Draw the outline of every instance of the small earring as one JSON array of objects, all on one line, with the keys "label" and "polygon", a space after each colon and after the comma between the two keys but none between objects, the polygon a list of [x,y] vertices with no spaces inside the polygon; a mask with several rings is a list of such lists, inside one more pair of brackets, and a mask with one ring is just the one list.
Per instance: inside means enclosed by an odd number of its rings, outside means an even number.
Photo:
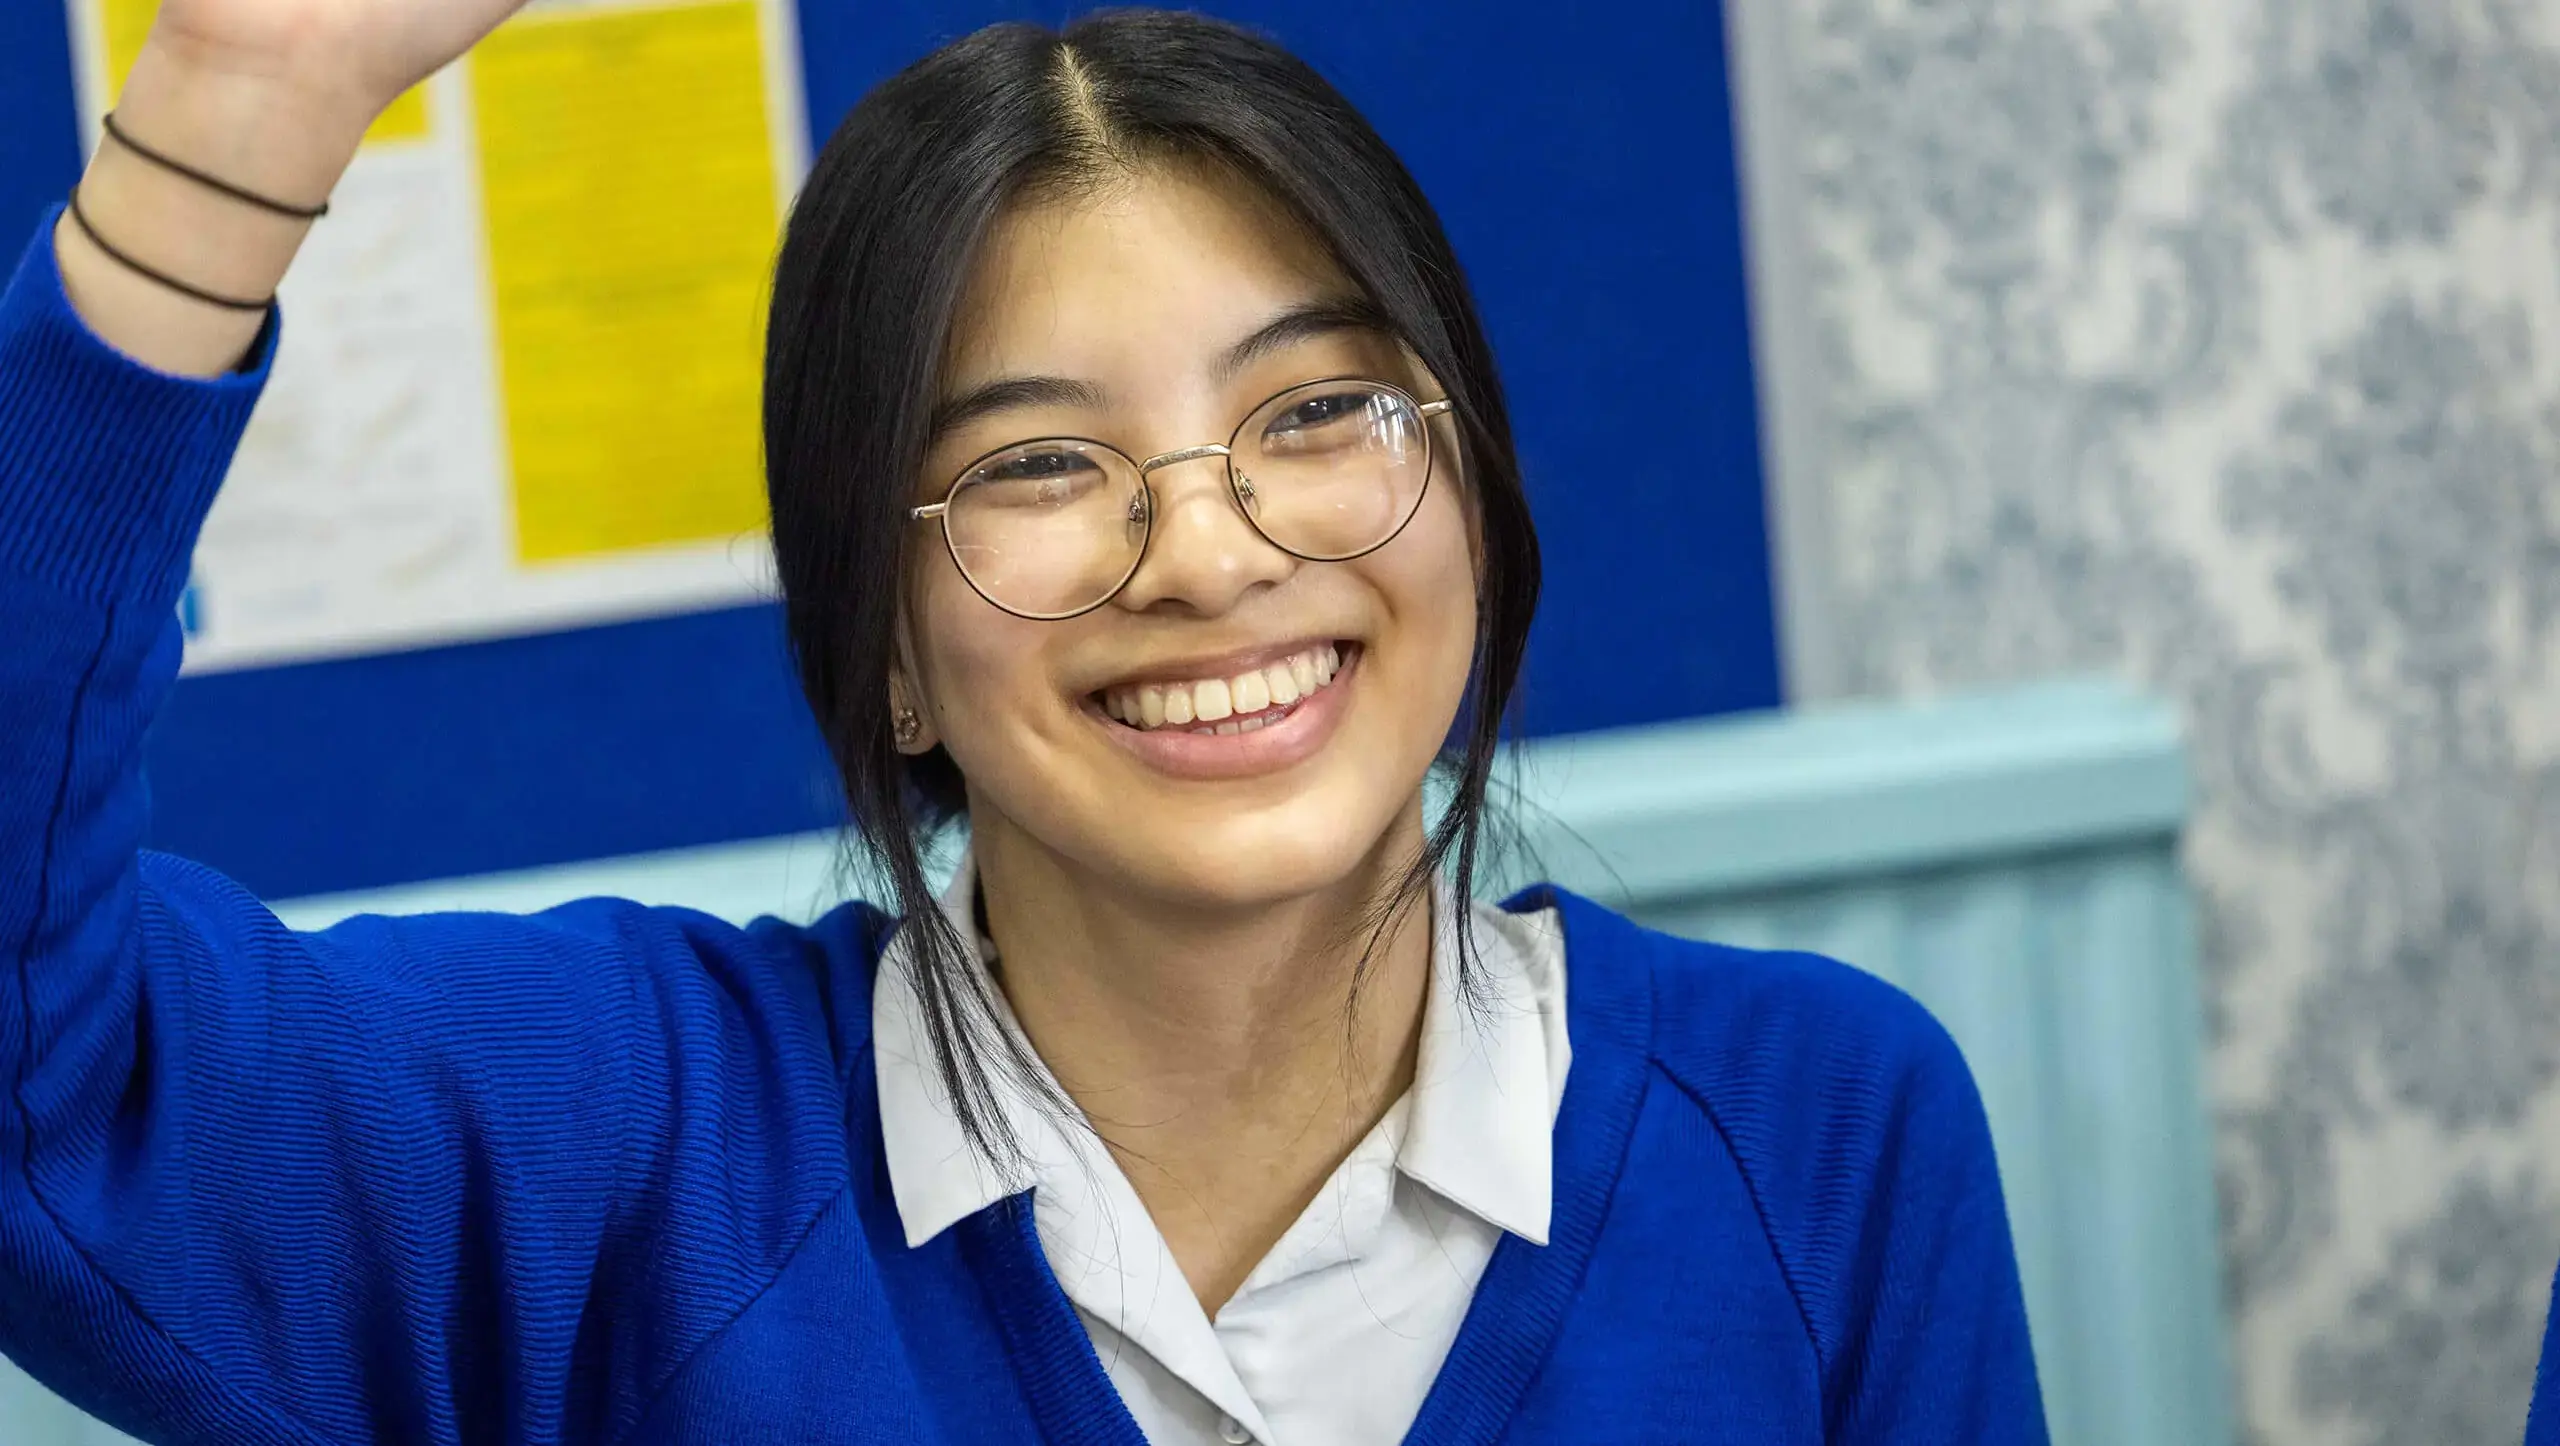
[{"label": "small earring", "polygon": [[899,747],[910,747],[920,738],[922,731],[922,722],[919,716],[913,709],[901,706],[895,710],[893,721],[894,738]]}]

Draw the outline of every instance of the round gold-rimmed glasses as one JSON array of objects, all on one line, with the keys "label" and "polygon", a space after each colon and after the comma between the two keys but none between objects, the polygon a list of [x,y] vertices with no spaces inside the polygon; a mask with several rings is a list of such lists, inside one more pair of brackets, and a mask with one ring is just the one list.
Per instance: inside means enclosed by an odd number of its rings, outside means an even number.
[{"label": "round gold-rimmed glasses", "polygon": [[1233,501],[1252,527],[1274,546],[1306,561],[1345,561],[1373,552],[1397,536],[1419,508],[1433,467],[1429,420],[1451,410],[1448,399],[1421,402],[1390,383],[1344,376],[1294,385],[1251,410],[1226,443],[1185,447],[1139,461],[1097,439],[1061,436],[1014,443],[985,454],[963,468],[940,502],[910,510],[916,521],[938,521],[951,556],[965,579],[988,603],[1033,620],[1062,620],[1097,609],[1119,593],[1144,560],[1156,507],[1149,476],[1158,469],[1203,458],[1222,458]]}]

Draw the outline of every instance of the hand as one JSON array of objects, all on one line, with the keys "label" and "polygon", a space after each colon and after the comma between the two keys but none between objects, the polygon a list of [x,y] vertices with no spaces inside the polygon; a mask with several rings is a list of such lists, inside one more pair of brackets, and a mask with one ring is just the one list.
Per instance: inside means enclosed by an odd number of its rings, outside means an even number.
[{"label": "hand", "polygon": [[163,0],[149,43],[184,69],[246,81],[274,83],[284,94],[306,97],[326,110],[369,121],[401,93],[455,59],[524,4],[526,0]]}]

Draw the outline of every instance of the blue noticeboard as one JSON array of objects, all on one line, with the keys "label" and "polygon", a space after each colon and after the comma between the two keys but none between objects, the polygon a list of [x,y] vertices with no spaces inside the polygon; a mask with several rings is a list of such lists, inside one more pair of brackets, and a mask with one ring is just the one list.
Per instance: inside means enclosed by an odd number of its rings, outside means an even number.
[{"label": "blue noticeboard", "polygon": [[[1525,730],[1548,735],[1777,704],[1780,692],[1721,7],[1701,0],[1628,0],[1597,20],[1573,8],[1505,0],[1384,0],[1360,7],[1229,0],[1205,8],[1277,35],[1340,86],[1396,146],[1439,207],[1479,294],[1504,370],[1546,559],[1547,587],[1520,703]],[[156,845],[206,860],[272,898],[826,827],[839,819],[828,767],[790,681],[773,608],[747,607],[537,637],[183,679],[151,742]],[[78,163],[64,8],[57,0],[0,5],[0,230],[14,243],[75,178]],[[820,139],[871,84],[941,41],[998,19],[1060,22],[1081,6],[801,0],[812,130]]]}]

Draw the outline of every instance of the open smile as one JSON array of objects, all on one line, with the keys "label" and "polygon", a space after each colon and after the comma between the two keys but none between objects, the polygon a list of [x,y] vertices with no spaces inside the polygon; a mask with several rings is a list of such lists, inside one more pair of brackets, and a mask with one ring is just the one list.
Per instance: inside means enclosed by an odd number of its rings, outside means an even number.
[{"label": "open smile", "polygon": [[1276,659],[1223,676],[1118,684],[1087,696],[1086,711],[1121,746],[1154,769],[1180,777],[1203,779],[1251,776],[1287,767],[1318,751],[1346,709],[1348,686],[1364,650],[1355,642],[1327,641],[1306,645]]},{"label": "open smile", "polygon": [[1105,690],[1097,697],[1107,717],[1142,731],[1181,727],[1195,734],[1235,735],[1255,730],[1288,716],[1296,706],[1331,685],[1343,668],[1342,645],[1328,642],[1307,647],[1277,662],[1228,677],[1122,686]]}]

